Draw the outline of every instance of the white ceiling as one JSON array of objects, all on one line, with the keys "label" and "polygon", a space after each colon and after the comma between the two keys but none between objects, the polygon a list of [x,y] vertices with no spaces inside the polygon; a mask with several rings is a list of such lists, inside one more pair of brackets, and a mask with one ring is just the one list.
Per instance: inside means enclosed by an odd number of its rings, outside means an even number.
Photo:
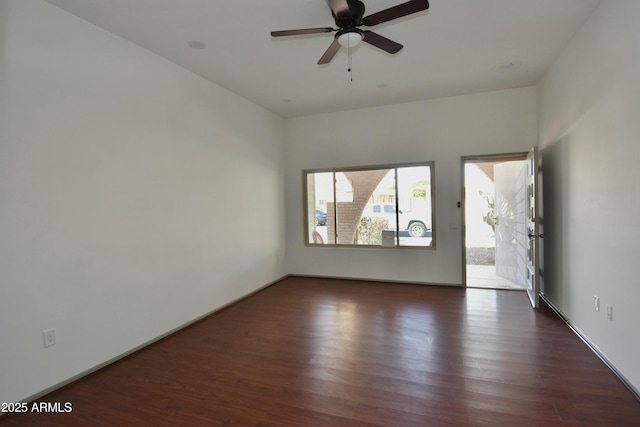
[{"label": "white ceiling", "polygon": [[[153,52],[283,117],[297,116],[534,85],[601,0],[430,0],[430,10],[376,26],[369,29],[404,45],[404,49],[393,56],[365,44],[356,47],[352,54],[353,82],[349,81],[347,49],[338,53],[330,64],[321,67],[315,64],[333,40],[333,33],[307,36],[272,38],[269,31],[317,27],[335,27],[330,10],[325,0],[47,0],[47,1]],[[400,0],[364,0],[366,8],[365,16],[404,2]],[[205,49],[194,49],[188,45],[193,41],[205,43]],[[512,68],[502,66],[513,62]]]}]

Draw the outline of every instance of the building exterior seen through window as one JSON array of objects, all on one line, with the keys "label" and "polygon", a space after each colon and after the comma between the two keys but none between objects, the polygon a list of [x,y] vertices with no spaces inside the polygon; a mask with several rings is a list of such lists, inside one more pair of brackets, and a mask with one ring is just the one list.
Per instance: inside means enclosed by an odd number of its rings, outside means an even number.
[{"label": "building exterior seen through window", "polygon": [[303,171],[306,207],[305,211],[306,245],[334,245],[345,246],[434,248],[435,244],[433,227],[434,185],[433,161],[425,163],[326,170],[311,170]]}]

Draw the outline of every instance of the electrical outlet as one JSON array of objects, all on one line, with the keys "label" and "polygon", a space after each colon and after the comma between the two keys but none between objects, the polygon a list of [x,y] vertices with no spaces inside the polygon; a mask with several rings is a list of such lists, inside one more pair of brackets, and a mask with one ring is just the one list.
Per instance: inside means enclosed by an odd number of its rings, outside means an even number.
[{"label": "electrical outlet", "polygon": [[56,344],[56,342],[55,329],[50,329],[43,331],[44,345],[44,347],[50,347]]},{"label": "electrical outlet", "polygon": [[607,313],[607,317],[611,322],[613,319],[613,309],[612,305],[607,305],[606,309]]},{"label": "electrical outlet", "polygon": [[598,296],[594,296],[594,310],[596,311],[600,311],[600,298]]}]

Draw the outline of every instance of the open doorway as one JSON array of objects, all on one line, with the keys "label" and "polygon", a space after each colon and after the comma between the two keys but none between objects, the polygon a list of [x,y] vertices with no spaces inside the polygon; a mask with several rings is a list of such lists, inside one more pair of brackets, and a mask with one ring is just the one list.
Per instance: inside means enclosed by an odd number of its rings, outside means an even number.
[{"label": "open doorway", "polygon": [[463,157],[464,215],[464,254],[465,282],[467,287],[523,290],[527,290],[527,263],[526,207],[527,187],[526,181],[527,169],[526,153],[492,156]]}]

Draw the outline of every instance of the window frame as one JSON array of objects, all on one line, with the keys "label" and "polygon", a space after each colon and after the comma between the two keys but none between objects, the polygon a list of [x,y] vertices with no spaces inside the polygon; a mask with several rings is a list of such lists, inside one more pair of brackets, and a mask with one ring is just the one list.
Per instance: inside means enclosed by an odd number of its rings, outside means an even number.
[{"label": "window frame", "polygon": [[[435,161],[429,161],[355,166],[328,168],[302,169],[303,197],[303,222],[305,246],[310,247],[349,248],[384,249],[421,250],[436,250],[436,220]],[[316,213],[315,199],[311,209],[309,201],[309,186],[308,178],[309,174],[328,173],[333,173],[333,225],[337,240],[338,210],[336,183],[336,174],[343,172],[354,172],[380,170],[395,169],[395,192],[394,202],[396,213],[395,245],[378,245],[331,243],[314,243],[311,234],[310,223],[310,212]],[[400,245],[399,224],[400,201],[398,195],[398,168],[429,167],[430,177],[430,186],[431,241],[430,245]]]}]

